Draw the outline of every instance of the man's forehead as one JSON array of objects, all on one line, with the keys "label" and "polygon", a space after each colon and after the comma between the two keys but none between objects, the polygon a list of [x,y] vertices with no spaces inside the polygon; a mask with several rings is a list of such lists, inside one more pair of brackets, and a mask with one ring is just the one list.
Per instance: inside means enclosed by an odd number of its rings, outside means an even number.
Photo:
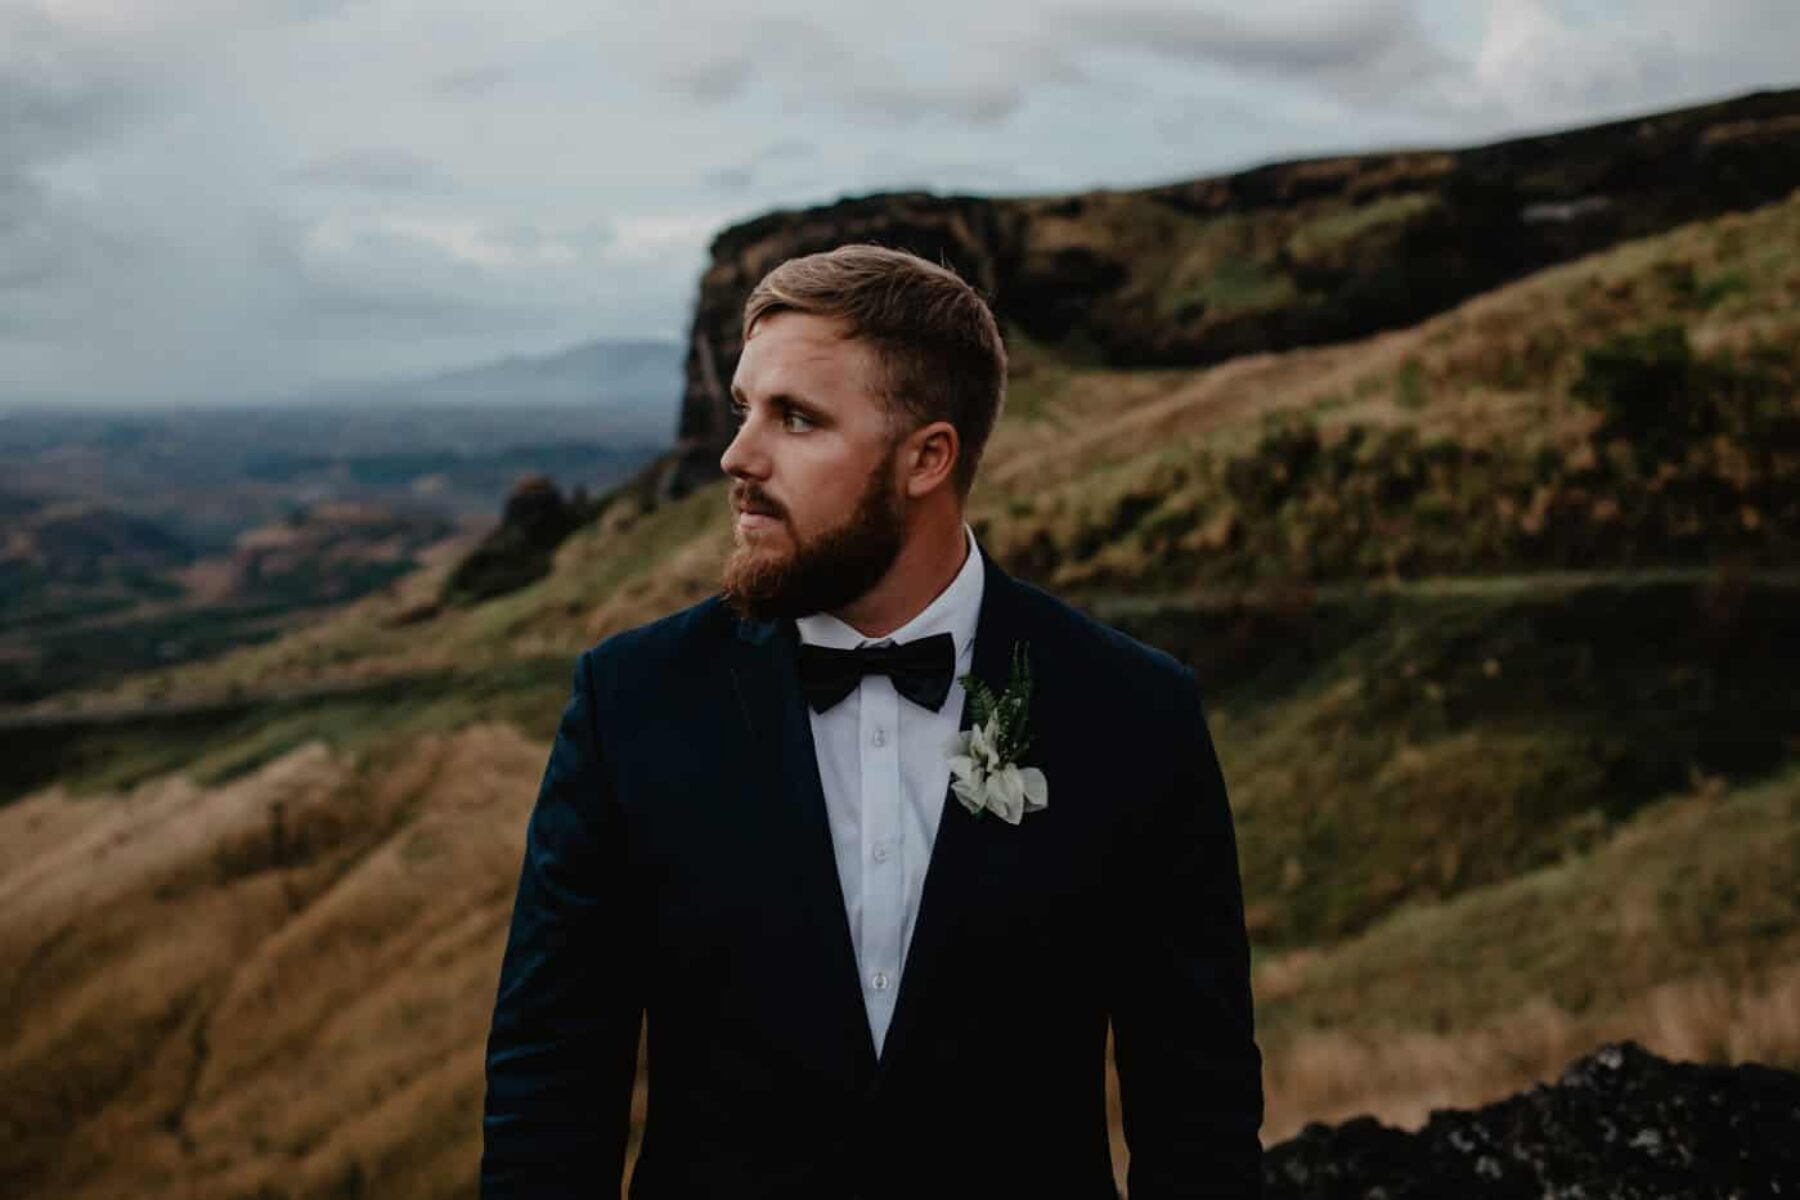
[{"label": "man's forehead", "polygon": [[791,325],[780,328],[779,332],[765,320],[754,327],[739,359],[733,381],[733,387],[746,389],[759,386],[774,386],[790,375],[829,376],[835,382],[863,382],[872,364],[868,345],[822,324],[803,328]]},{"label": "man's forehead", "polygon": [[780,351],[787,355],[812,355],[838,357],[855,354],[862,343],[850,335],[848,325],[840,319],[813,314],[784,311],[763,316],[751,329],[744,345],[746,352],[755,346],[760,352]]}]

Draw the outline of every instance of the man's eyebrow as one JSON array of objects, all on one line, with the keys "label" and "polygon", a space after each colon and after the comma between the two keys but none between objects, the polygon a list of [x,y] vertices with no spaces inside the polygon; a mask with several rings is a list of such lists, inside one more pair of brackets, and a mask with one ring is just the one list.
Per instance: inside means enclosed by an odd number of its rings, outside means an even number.
[{"label": "man's eyebrow", "polygon": [[[826,410],[812,402],[789,393],[782,392],[770,396],[771,403],[802,409],[821,415],[826,415]],[[732,398],[742,403],[748,403],[740,387],[734,383],[730,389]]]}]

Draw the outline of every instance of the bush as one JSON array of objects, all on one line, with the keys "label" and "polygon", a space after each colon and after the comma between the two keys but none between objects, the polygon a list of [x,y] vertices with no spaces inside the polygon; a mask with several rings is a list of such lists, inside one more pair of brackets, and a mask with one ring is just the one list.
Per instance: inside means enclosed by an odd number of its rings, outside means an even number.
[{"label": "bush", "polygon": [[1623,438],[1639,449],[1648,461],[1680,461],[1687,446],[1717,430],[1717,412],[1706,396],[1702,372],[1693,355],[1684,324],[1670,322],[1621,334],[1584,353],[1582,372],[1573,387],[1574,394],[1598,407],[1605,417],[1598,434],[1601,440]]}]

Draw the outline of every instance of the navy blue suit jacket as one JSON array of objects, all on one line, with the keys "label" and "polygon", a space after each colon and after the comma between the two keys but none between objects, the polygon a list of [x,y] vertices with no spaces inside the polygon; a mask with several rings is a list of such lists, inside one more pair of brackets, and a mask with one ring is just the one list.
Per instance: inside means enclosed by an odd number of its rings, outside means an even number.
[{"label": "navy blue suit jacket", "polygon": [[1194,671],[1003,570],[986,553],[972,671],[999,690],[1007,681],[1014,642],[1027,642],[1034,684],[1024,762],[1046,772],[1050,802],[1014,826],[946,795],[888,1037],[878,1059],[868,1025],[794,651],[794,623],[740,620],[718,597],[606,639],[582,654],[532,813],[487,1046],[481,1195],[487,1200],[615,1196],[620,1185],[641,1016],[647,1023],[648,1106],[630,1200],[985,1196],[1116,1200],[1105,1111],[1104,1038],[1112,1021],[1133,1200],[1260,1194],[1261,1056],[1254,1038],[1248,954],[1232,818]]}]

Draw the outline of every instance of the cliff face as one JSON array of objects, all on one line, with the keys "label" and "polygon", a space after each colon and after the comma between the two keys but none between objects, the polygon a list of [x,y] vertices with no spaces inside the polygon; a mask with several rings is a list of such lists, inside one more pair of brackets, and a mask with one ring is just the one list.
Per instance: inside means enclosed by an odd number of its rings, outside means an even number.
[{"label": "cliff face", "polygon": [[1383,153],[1276,164],[1232,175],[1142,189],[1027,198],[878,194],[797,211],[777,211],[721,232],[700,282],[687,352],[677,448],[642,477],[659,500],[676,497],[719,477],[718,459],[729,441],[728,389],[740,349],[742,303],[761,276],[781,261],[855,240],[897,246],[949,264],[989,296],[1011,339],[1023,337],[1066,357],[1124,367],[1202,365],[1237,355],[1338,341],[1407,325],[1530,271],[1682,223],[1773,201],[1800,187],[1800,93],[1799,89],[1755,94],[1706,106],[1463,150]]}]

